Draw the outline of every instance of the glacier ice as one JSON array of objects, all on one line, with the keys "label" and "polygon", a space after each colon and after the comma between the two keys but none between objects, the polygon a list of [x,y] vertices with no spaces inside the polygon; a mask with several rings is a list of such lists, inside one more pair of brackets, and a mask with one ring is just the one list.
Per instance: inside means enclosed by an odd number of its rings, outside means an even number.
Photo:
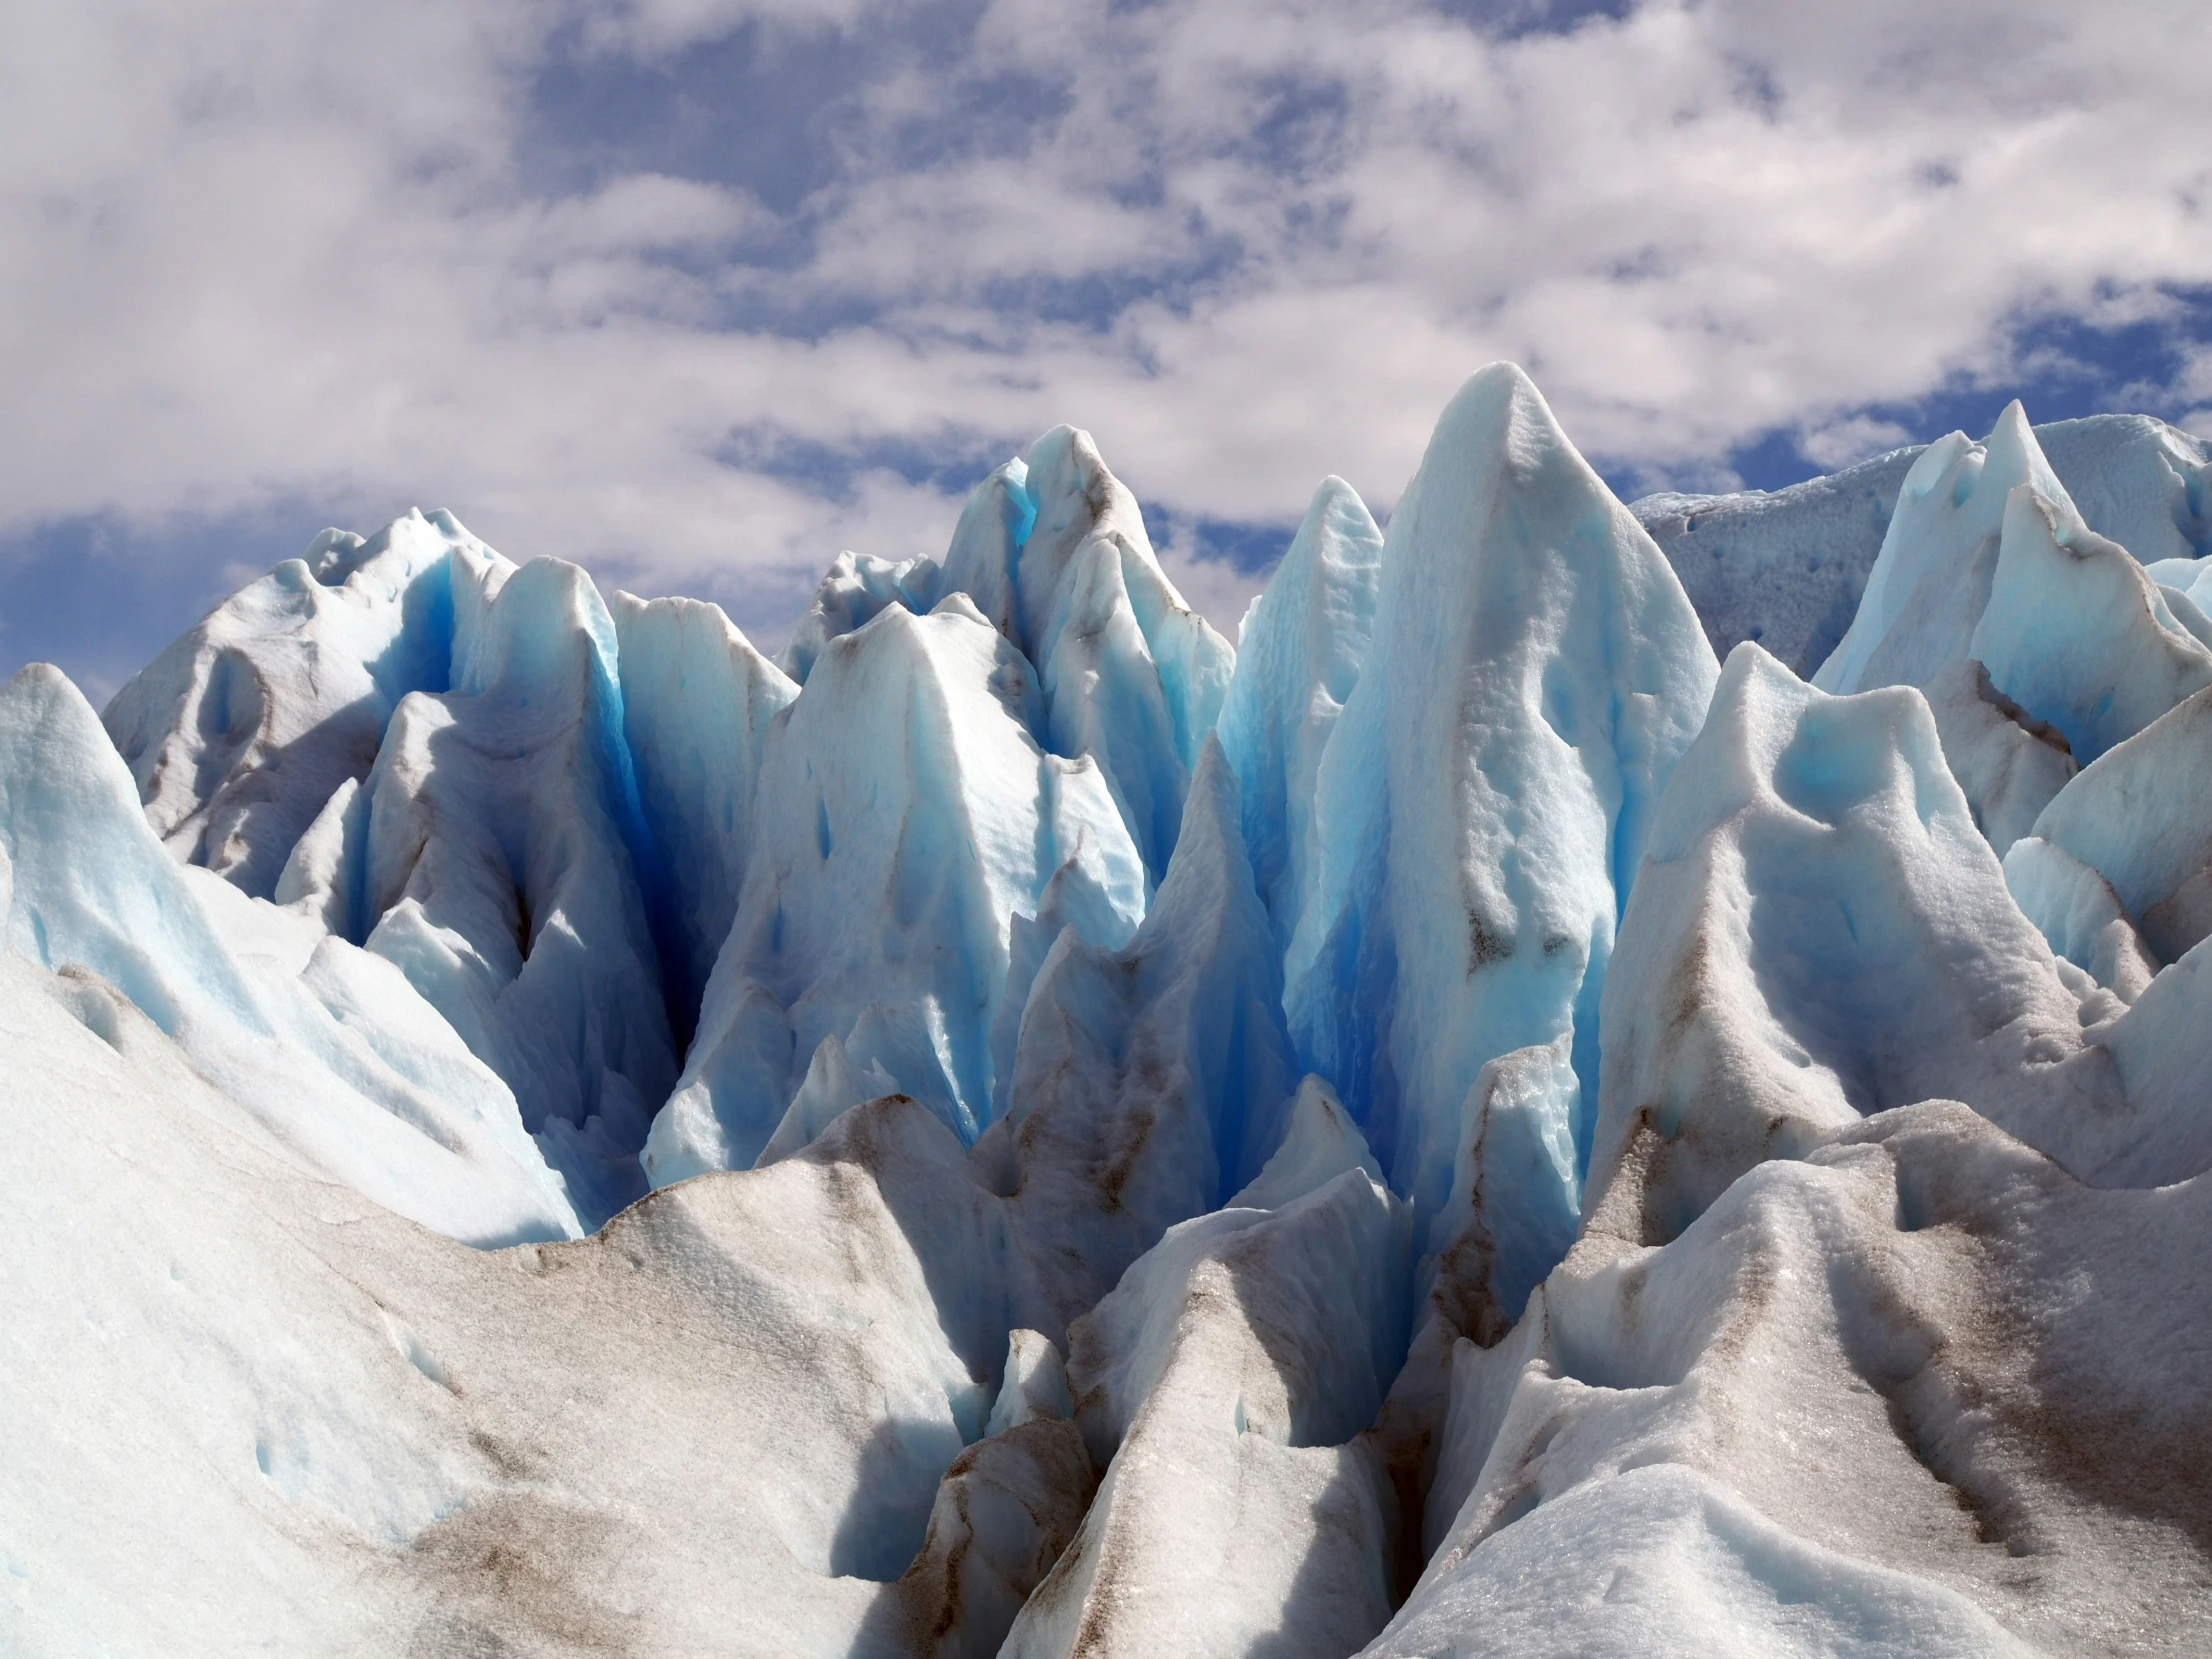
[{"label": "glacier ice", "polygon": [[331,529],[316,538],[303,559],[285,561],[224,602],[123,687],[106,711],[106,726],[136,777],[151,826],[185,862],[215,870],[256,896],[269,897],[294,844],[339,784],[368,772],[396,704],[410,690],[444,691],[451,675],[451,551],[477,545],[450,515],[416,512],[367,539]]},{"label": "glacier ice", "polygon": [[362,792],[368,804],[357,882],[365,949],[392,962],[514,1091],[525,1121],[594,1224],[644,1193],[636,1153],[678,1070],[646,897],[662,865],[643,816],[626,739],[615,624],[580,568],[545,559],[520,567],[460,550],[454,555],[455,627],[453,689],[411,694],[399,704]]},{"label": "glacier ice", "polygon": [[[1712,495],[1661,493],[1630,505],[1675,568],[1720,657],[1748,638],[1804,677],[1820,667],[1849,629],[1897,508],[1902,480],[1927,449],[1915,446],[1877,456],[1833,474],[1779,490]],[[2206,517],[2212,464],[2205,441],[2148,416],[2106,414],[2036,426],[2033,435],[2046,460],[2091,528],[2133,550],[2146,566],[2168,565],[2165,582],[2212,551],[2212,518]]]},{"label": "glacier ice", "polygon": [[0,689],[0,828],[10,949],[62,976],[94,1029],[115,1029],[113,1009],[99,987],[111,986],[176,1044],[181,1065],[209,1079],[306,1167],[439,1231],[486,1245],[575,1234],[578,1215],[565,1186],[527,1135],[513,1093],[388,962],[169,855],[139,809],[138,790],[84,698],[55,670],[33,665]]},{"label": "glacier ice", "polygon": [[2131,737],[2108,750],[2054,795],[2030,826],[2030,832],[2094,868],[2113,887],[2127,914],[2162,961],[2174,961],[2212,932],[2212,804],[2198,780],[2212,748],[2212,688],[2188,696]]},{"label": "glacier ice", "polygon": [[2119,1646],[2161,1652],[2188,1627],[2182,1585],[2202,1547],[2201,1450],[2187,1444],[2204,1386],[2186,1376],[2203,1293],[2192,1286],[2170,1321],[2149,1311],[2156,1275],[2138,1272],[2203,1200],[2202,1182],[2156,1192],[2089,1189],[1961,1104],[1932,1100],[1859,1121],[1796,1158],[1759,1163],[1664,1247],[1642,1246],[1595,1227],[1539,1292],[1519,1327],[1496,1347],[1456,1349],[1443,1461],[1429,1515],[1438,1548],[1378,1654],[1462,1653],[2005,1653],[2090,1651],[2124,1627],[2144,1634]]},{"label": "glacier ice", "polygon": [[1325,478],[1265,591],[1253,601],[1239,636],[1237,667],[1219,721],[1220,742],[1238,775],[1247,842],[1258,886],[1285,949],[1295,933],[1316,847],[1313,817],[1323,753],[1360,673],[1374,629],[1383,537],[1356,493],[1341,478]]},{"label": "glacier ice", "polygon": [[1003,1650],[1007,1655],[1352,1653],[1385,1621],[1393,1579],[1392,1492],[1377,1451],[1359,1432],[1375,1414],[1400,1354],[1410,1218],[1402,1204],[1363,1171],[1351,1170],[1275,1209],[1229,1208],[1181,1223],[1133,1265],[1111,1292],[1070,1329],[1069,1368],[1083,1430],[1106,1473],[1081,1534],[1022,1611]]},{"label": "glacier ice", "polygon": [[[1395,1185],[1428,1212],[1445,1201],[1465,1103],[1483,1065],[1498,1055],[1571,1033],[1584,1096],[1595,1105],[1598,993],[1655,799],[1701,720],[1717,670],[1694,612],[1655,546],[1568,441],[1531,381],[1503,364],[1478,373],[1448,406],[1386,535],[1368,669],[1354,683],[1319,760],[1298,915],[1285,962],[1285,1007],[1302,1066],[1329,1078],[1382,1157]],[[1565,1129],[1586,1148],[1590,1118],[1578,1099]]]},{"label": "glacier ice", "polygon": [[1007,1111],[975,1145],[987,1181],[1008,1197],[1011,1226],[1024,1241],[1040,1330],[1056,1335],[1176,1223],[1217,1208],[1263,1170],[1297,1080],[1280,1010],[1280,978],[1269,928],[1244,855],[1236,782],[1218,742],[1209,740],[1192,784],[1173,861],[1141,924],[1120,949],[1089,943],[1073,921],[1063,927],[1037,972],[1020,1025]]},{"label": "glacier ice", "polygon": [[1342,479],[1323,479],[1232,650],[1175,592],[1130,494],[1083,431],[1059,426],[978,483],[941,558],[840,554],[773,657],[704,602],[602,594],[574,565],[503,558],[442,512],[316,542],[217,607],[96,714],[50,667],[0,686],[0,1100],[11,1317],[0,1347],[0,1650],[16,1653],[994,1655],[2184,1653],[2212,1619],[2212,1305],[2199,1264],[2212,1196],[2212,553],[2203,444],[2143,416],[2030,425],[2023,412],[1779,493],[1616,501],[1521,370],[1496,364],[1454,397],[1385,531]]},{"label": "glacier ice", "polygon": [[2044,456],[2018,401],[2005,408],[1985,443],[1973,443],[1955,432],[1928,447],[1909,469],[1850,630],[1811,679],[1825,692],[1856,692],[1894,684],[1924,685],[1947,664],[1968,656],[1995,580],[2010,495],[2015,488],[2027,488],[2045,502],[2057,521],[2079,528],[2080,515]]},{"label": "glacier ice", "polygon": [[1988,667],[1993,684],[2033,715],[2063,733],[2075,758],[2085,765],[2212,681],[2212,647],[2175,614],[2188,600],[2169,596],[2123,548],[2082,526],[2067,507],[2023,483],[2007,500],[1988,602],[1973,631],[1970,654]]},{"label": "glacier ice", "polygon": [[715,605],[679,598],[645,601],[618,591],[611,600],[623,697],[624,730],[643,816],[652,827],[665,881],[656,899],[661,913],[660,958],[682,1037],[687,1039],[712,968],[733,923],[754,837],[754,792],[771,720],[798,696],[798,687],[754,648]]},{"label": "glacier ice", "polygon": [[2070,744],[2056,728],[2032,716],[1996,688],[1984,663],[1963,657],[1942,668],[1923,687],[1949,770],[1966,797],[1975,822],[2000,857],[2031,830],[2038,816],[2078,770]]},{"label": "glacier ice", "polygon": [[1097,763],[1050,754],[1037,739],[1039,691],[1026,659],[960,594],[921,616],[894,605],[827,646],[800,697],[771,719],[756,786],[760,798],[799,805],[760,826],[733,922],[714,965],[687,1068],[653,1133],[646,1160],[657,1185],[706,1169],[744,1167],[758,1157],[820,1062],[825,1084],[835,1066],[877,1072],[972,1141],[993,1117],[992,1033],[1008,971],[1008,933],[1016,914],[1034,915],[1063,863],[1090,871],[1108,909],[1131,922],[1144,911],[1146,874]]}]

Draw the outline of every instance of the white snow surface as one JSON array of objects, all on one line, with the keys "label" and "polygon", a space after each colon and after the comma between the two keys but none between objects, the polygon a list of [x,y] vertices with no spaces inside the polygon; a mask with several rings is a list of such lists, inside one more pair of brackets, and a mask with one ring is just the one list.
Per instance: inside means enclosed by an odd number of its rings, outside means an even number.
[{"label": "white snow surface", "polygon": [[13,1296],[0,1336],[0,1653],[17,1654],[1038,1656],[2196,1654],[2212,1608],[2212,555],[2203,446],[2141,416],[2029,426],[2025,412],[1775,495],[1615,501],[1520,369],[1495,364],[1454,397],[1384,533],[1342,479],[1324,479],[1233,651],[1174,592],[1132,497],[1083,431],[1059,426],[978,483],[942,560],[841,553],[775,661],[704,602],[605,596],[573,565],[504,559],[442,512],[317,541],[211,612],[96,715],[51,667],[0,686],[0,1262]]}]

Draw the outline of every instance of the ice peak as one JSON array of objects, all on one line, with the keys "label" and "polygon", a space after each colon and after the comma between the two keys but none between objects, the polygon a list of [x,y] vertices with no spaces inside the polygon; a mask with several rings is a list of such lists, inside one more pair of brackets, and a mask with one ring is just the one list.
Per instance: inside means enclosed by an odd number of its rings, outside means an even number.
[{"label": "ice peak", "polygon": [[1331,476],[1320,483],[1289,549],[1244,621],[1235,672],[1217,731],[1240,782],[1247,848],[1281,946],[1295,934],[1312,855],[1317,779],[1324,748],[1366,660],[1375,620],[1383,537],[1358,496],[1344,480]]},{"label": "ice peak", "polygon": [[1037,512],[1026,486],[1028,467],[1018,456],[996,467],[969,496],[942,565],[942,587],[948,592],[965,592],[994,627],[1021,646],[1027,642],[1021,619],[1019,565],[1023,545],[1029,538]]},{"label": "ice peak", "polygon": [[[1433,1215],[1448,1195],[1462,1102],[1490,1058],[1573,1031],[1583,1094],[1595,1100],[1595,1005],[1618,914],[1636,872],[1651,805],[1703,716],[1717,669],[1694,612],[1657,548],[1574,448],[1524,372],[1500,363],[1473,375],[1447,408],[1383,541],[1374,641],[1319,765],[1311,857],[1286,962],[1286,1006],[1303,1065],[1331,1079],[1404,1190]],[[1578,1111],[1577,1142],[1587,1139],[1587,1107]]]},{"label": "ice peak", "polygon": [[2067,524],[2079,524],[2079,514],[2040,446],[2017,399],[2004,409],[1983,444],[1955,431],[1930,445],[1908,471],[1856,613],[1844,637],[1813,677],[1813,683],[1831,693],[1850,693],[1900,683],[1926,687],[1950,663],[1965,657],[1990,592],[2009,493],[2030,486]]}]

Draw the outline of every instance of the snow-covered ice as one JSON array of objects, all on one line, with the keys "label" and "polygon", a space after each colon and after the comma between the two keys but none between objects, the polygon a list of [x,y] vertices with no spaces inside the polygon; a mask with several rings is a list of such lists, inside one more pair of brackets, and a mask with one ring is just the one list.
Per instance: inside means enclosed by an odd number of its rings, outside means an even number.
[{"label": "snow-covered ice", "polygon": [[2137,415],[2030,426],[2025,411],[1775,494],[1617,501],[1520,369],[1494,364],[1454,396],[1384,530],[1342,479],[1324,478],[1233,649],[1183,602],[1092,437],[1058,426],[978,483],[941,558],[841,553],[773,657],[705,602],[605,595],[574,565],[502,557],[442,512],[316,541],[210,612],[96,714],[58,671],[34,665],[0,689],[0,1186],[11,1311],[0,1333],[0,1650],[12,1654],[1343,1656],[2195,1653],[2212,1607],[2212,532],[2204,445]]}]

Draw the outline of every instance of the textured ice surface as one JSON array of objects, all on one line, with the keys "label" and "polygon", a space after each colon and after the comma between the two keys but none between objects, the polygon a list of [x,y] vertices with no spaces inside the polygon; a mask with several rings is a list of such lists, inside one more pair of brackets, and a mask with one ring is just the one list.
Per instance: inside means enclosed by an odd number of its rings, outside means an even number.
[{"label": "textured ice surface", "polygon": [[2110,883],[2128,915],[2163,961],[2174,961],[2212,932],[2212,794],[2204,786],[2212,766],[2212,689],[2194,694],[2115,747],[2054,795],[2032,824],[2032,833],[2088,864]]},{"label": "textured ice surface", "polygon": [[[1502,364],[1478,373],[1447,409],[1388,530],[1369,659],[1330,734],[1317,772],[1302,892],[1285,967],[1285,1007],[1302,1066],[1329,1078],[1382,1157],[1396,1187],[1428,1211],[1444,1202],[1470,1089],[1490,1058],[1569,1034],[1584,1093],[1595,1104],[1598,994],[1654,802],[1703,715],[1716,669],[1694,612],[1655,546],[1567,440],[1534,386],[1518,369]],[[1577,1099],[1562,1130],[1585,1146],[1590,1122]]]},{"label": "textured ice surface", "polygon": [[2080,516],[2040,450],[2019,402],[2006,407],[1985,443],[1972,443],[1956,432],[1926,448],[1908,471],[1852,626],[1811,679],[1824,691],[1850,693],[1896,684],[1924,686],[1946,665],[1969,655],[1996,574],[2009,497],[2014,488],[2029,488],[2045,502],[2057,523],[2079,528]]},{"label": "textured ice surface", "polygon": [[647,1165],[658,1184],[706,1169],[744,1167],[762,1152],[829,1041],[842,1053],[820,1063],[870,1071],[926,1104],[969,1141],[993,1116],[992,1033],[1006,984],[1009,930],[1016,914],[1035,915],[1047,884],[1066,863],[1087,872],[1112,913],[1131,922],[1144,911],[1145,872],[1096,762],[1052,755],[1038,742],[1040,692],[1025,658],[958,594],[923,618],[895,605],[824,648],[803,695],[770,723],[757,786],[759,798],[785,807],[762,821],[735,917],[710,980],[686,1072],[655,1130]]},{"label": "textured ice surface", "polygon": [[755,835],[755,786],[772,718],[796,698],[799,688],[757,652],[715,605],[680,598],[645,601],[617,592],[610,604],[618,638],[625,732],[643,814],[652,828],[666,882],[660,895],[662,964],[683,1036],[688,1038],[705,984],[735,915]]},{"label": "textured ice surface", "polygon": [[2075,758],[2086,765],[2113,745],[2135,734],[2189,695],[2212,684],[2212,648],[2180,620],[2167,594],[2123,548],[2072,521],[2066,508],[2023,483],[2008,498],[1989,598],[1972,636],[1970,654],[1987,666],[1993,685],[2064,735]]},{"label": "textured ice surface", "polygon": [[454,547],[481,547],[448,515],[411,513],[369,539],[331,529],[318,536],[303,559],[287,561],[240,590],[127,683],[106,711],[105,724],[136,777],[151,827],[183,861],[222,873],[254,896],[270,897],[290,849],[340,783],[366,775],[397,701],[411,690],[443,691],[449,682],[453,607],[448,561]]},{"label": "textured ice surface", "polygon": [[976,1145],[977,1159],[995,1189],[1008,1195],[1010,1222],[1023,1243],[1044,1332],[1057,1335],[1172,1225],[1217,1207],[1263,1169],[1297,1080],[1280,1014],[1280,984],[1273,943],[1244,855],[1235,779],[1217,743],[1209,741],[1191,788],[1174,859],[1141,926],[1119,949],[1089,943],[1073,922],[1063,928],[1037,973],[1020,1026],[1007,1112]]},{"label": "textured ice surface", "polygon": [[[305,1165],[421,1222],[475,1243],[558,1237],[578,1229],[571,1200],[525,1132],[514,1095],[389,963],[168,855],[140,812],[130,776],[82,696],[54,669],[34,664],[0,689],[0,846],[5,846],[6,940],[14,953],[61,975],[55,993],[81,1006],[90,1029],[118,1032],[109,986],[177,1045],[173,1062],[208,1079]],[[36,1098],[35,1068],[18,1069],[13,1082]]]},{"label": "textured ice surface", "polygon": [[[1923,450],[1908,447],[1783,490],[1715,495],[1660,494],[1641,499],[1630,506],[1677,571],[1720,657],[1748,638],[1801,675],[1810,675],[1833,652],[1852,622],[1898,501],[1899,486]],[[2134,551],[2143,562],[2200,560],[2212,547],[2212,502],[2205,442],[2151,417],[2135,415],[2098,415],[2034,428],[2047,461],[2092,528]]]},{"label": "textured ice surface", "polygon": [[1181,1224],[1145,1255],[1070,1333],[1069,1369],[1085,1438],[1107,1472],[1082,1533],[1022,1612],[1006,1654],[1350,1654],[1387,1619],[1393,1578],[1392,1493],[1379,1454],[1359,1433],[1374,1418],[1402,1352],[1410,1216],[1385,1188],[1355,1168],[1270,1210],[1232,1208]]},{"label": "textured ice surface", "polygon": [[1939,671],[1923,687],[1936,723],[1946,764],[1965,794],[1976,824],[2000,857],[2031,829],[2040,813],[2078,770],[2069,743],[2056,728],[2034,718],[1995,687],[1986,666],[1974,658],[1960,658]]},{"label": "textured ice surface", "polygon": [[1161,573],[1135,502],[1082,431],[1057,427],[977,485],[942,560],[840,555],[775,662],[705,603],[602,596],[574,566],[503,559],[442,513],[318,541],[209,615],[95,715],[51,668],[0,687],[0,1198],[10,1313],[0,1337],[0,1651],[29,1654],[1237,1656],[2196,1653],[2212,1620],[2212,1279],[2199,1270],[2212,1202],[2212,592],[2202,445],[2138,416],[1960,434],[1784,493],[1619,505],[1517,368],[1493,365],[1454,398],[1384,535],[1341,480],[1325,479],[1232,654]]},{"label": "textured ice surface", "polygon": [[392,962],[513,1090],[530,1129],[594,1225],[643,1193],[636,1153],[678,1070],[646,895],[663,880],[662,861],[642,813],[626,739],[614,621],[582,570],[550,559],[514,566],[456,559],[453,690],[403,699],[365,786],[366,822],[357,881],[367,950]]},{"label": "textured ice surface", "polygon": [[1375,627],[1382,536],[1351,486],[1332,476],[1321,484],[1275,575],[1248,611],[1238,642],[1238,667],[1219,724],[1221,742],[1239,777],[1246,834],[1256,880],[1284,947],[1295,934],[1316,848],[1314,818],[1318,777],[1324,750],[1360,674]]}]

